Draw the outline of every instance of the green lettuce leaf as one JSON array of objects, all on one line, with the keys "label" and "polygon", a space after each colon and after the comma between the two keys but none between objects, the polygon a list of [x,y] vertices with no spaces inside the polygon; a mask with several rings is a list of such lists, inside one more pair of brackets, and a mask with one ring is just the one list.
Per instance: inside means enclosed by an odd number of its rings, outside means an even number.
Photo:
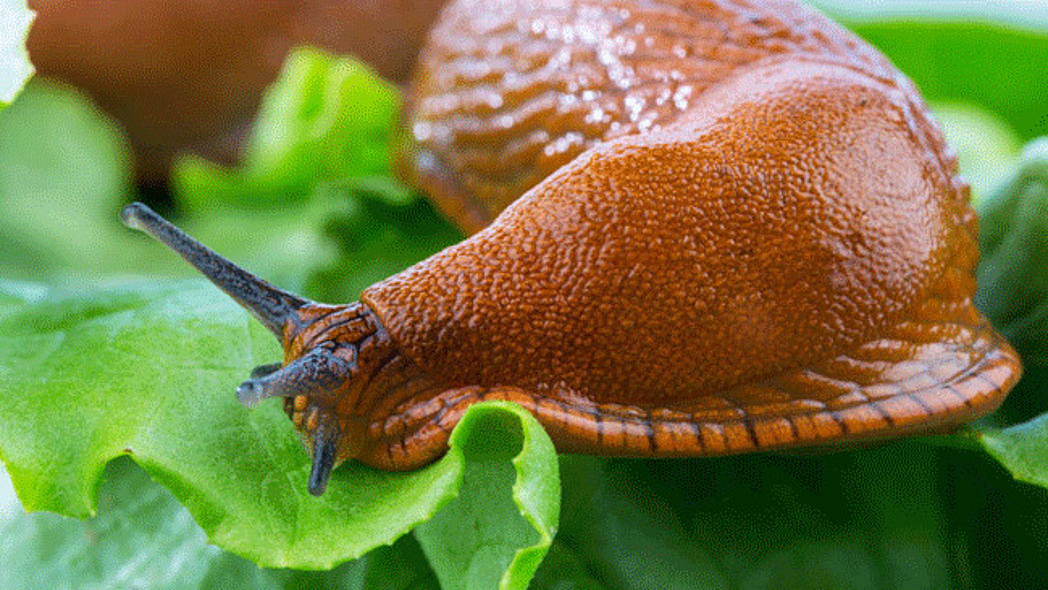
[{"label": "green lettuce leaf", "polygon": [[461,494],[431,520],[422,525],[414,532],[444,588],[488,588],[525,589],[551,544],[559,522],[560,494],[558,464],[552,443],[537,421],[525,410],[508,403],[492,403],[475,406],[474,419],[457,425],[451,440],[452,449],[461,449],[466,463]]},{"label": "green lettuce leaf", "polygon": [[327,568],[396,539],[430,516],[453,494],[461,475],[451,463],[407,474],[381,473],[351,465],[336,472],[329,493],[318,500],[304,492],[309,460],[278,406],[271,404],[256,412],[245,412],[228,392],[254,367],[282,356],[270,334],[201,280],[184,283],[132,284],[96,289],[56,290],[0,319],[0,401],[7,408],[0,417],[0,453],[26,510],[47,510],[81,518],[94,514],[100,477],[107,461],[128,454],[181,500],[216,544],[267,567]]},{"label": "green lettuce leaf", "polygon": [[[105,471],[98,516],[84,522],[50,514],[26,515],[13,497],[0,496],[0,562],[0,588],[76,587],[114,588],[133,587],[183,587],[285,589],[322,586],[362,590],[380,588],[401,590],[438,588],[436,581],[413,537],[403,537],[391,546],[381,547],[364,557],[323,573],[265,569],[212,545],[184,507],[165,488],[153,482],[127,458],[110,462]],[[0,468],[0,493],[11,486]]]},{"label": "green lettuce leaf", "polygon": [[25,0],[0,0],[0,110],[12,103],[34,71],[25,44],[29,29],[35,17],[35,13],[29,10]]},{"label": "green lettuce leaf", "polygon": [[205,210],[216,201],[246,206],[271,205],[284,206],[309,195],[317,185],[359,177],[389,174],[388,145],[399,106],[399,95],[393,87],[355,60],[335,57],[315,49],[301,48],[290,53],[277,80],[266,92],[252,133],[243,151],[241,164],[233,168],[226,168],[194,156],[188,156],[176,162],[171,177],[180,202],[193,211]]},{"label": "green lettuce leaf", "polygon": [[141,255],[154,261],[160,258],[127,246],[135,242],[111,214],[130,193],[132,176],[130,151],[119,129],[79,92],[69,87],[37,78],[26,89],[20,99],[0,115],[0,206],[6,214],[0,216],[0,270],[6,276],[27,278],[54,275],[67,268],[78,273],[126,272],[137,266],[157,268],[137,258]]}]

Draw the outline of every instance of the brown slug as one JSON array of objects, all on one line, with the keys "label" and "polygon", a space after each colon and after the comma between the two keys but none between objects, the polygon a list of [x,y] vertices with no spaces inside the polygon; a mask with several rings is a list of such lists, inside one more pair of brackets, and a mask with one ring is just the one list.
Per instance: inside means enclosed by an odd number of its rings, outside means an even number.
[{"label": "brown slug", "polygon": [[955,159],[913,85],[875,50],[811,9],[789,1],[693,0],[642,2],[457,0],[446,7],[421,55],[406,112],[401,166],[471,237],[364,291],[359,302],[335,306],[313,303],[270,286],[211,252],[138,203],[125,208],[123,220],[171,246],[272,330],[286,349],[283,363],[258,368],[237,392],[245,404],[277,396],[313,451],[310,492],[322,494],[332,467],[350,457],[380,469],[411,470],[442,456],[451,430],[470,403],[494,399],[515,401],[537,416],[560,451],[628,456],[697,456],[875,439],[949,428],[994,410],[1021,375],[1020,359],[973,306],[977,221]]}]

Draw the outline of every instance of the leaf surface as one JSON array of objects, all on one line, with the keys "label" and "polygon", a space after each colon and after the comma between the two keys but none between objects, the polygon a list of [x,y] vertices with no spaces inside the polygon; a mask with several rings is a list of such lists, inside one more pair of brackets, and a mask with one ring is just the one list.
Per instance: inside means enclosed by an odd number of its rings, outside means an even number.
[{"label": "leaf surface", "polygon": [[336,471],[328,493],[317,500],[306,493],[309,459],[277,404],[268,404],[250,413],[237,404],[231,392],[253,367],[281,358],[272,336],[202,280],[156,284],[133,283],[96,289],[54,290],[22,306],[8,307],[0,325],[0,402],[6,409],[0,416],[0,453],[26,510],[47,510],[82,518],[94,514],[100,477],[107,462],[126,453],[183,501],[214,543],[267,567],[327,568],[394,540],[427,518],[456,493],[461,467],[451,460],[408,474],[385,473],[350,464]]},{"label": "leaf surface", "polygon": [[324,572],[264,569],[208,543],[205,533],[196,524],[187,510],[163,487],[151,481],[146,473],[125,458],[107,465],[97,517],[82,522],[52,514],[25,514],[12,495],[7,499],[10,483],[0,468],[0,534],[4,540],[0,545],[0,588],[72,587],[111,588],[138,587],[181,587],[285,589],[320,586],[362,590],[419,590],[439,588],[416,542],[408,535],[391,546],[380,547],[363,558]]},{"label": "leaf surface", "polygon": [[419,527],[415,533],[444,588],[488,588],[525,589],[551,544],[559,521],[560,493],[558,465],[552,443],[540,425],[528,412],[511,404],[496,402],[474,406],[469,420],[464,419],[455,429],[451,442],[452,451],[462,453],[465,462],[463,486],[461,494],[432,519]]}]

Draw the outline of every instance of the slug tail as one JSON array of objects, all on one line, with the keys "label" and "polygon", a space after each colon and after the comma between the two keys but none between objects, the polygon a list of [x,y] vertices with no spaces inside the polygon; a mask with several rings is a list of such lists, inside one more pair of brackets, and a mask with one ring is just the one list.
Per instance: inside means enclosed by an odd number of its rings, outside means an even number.
[{"label": "slug tail", "polygon": [[312,302],[277,288],[239,267],[200,243],[141,203],[136,202],[125,207],[121,213],[121,219],[127,227],[141,231],[163,243],[173,250],[247,310],[280,339],[283,335],[283,327],[289,318],[293,318],[297,310]]}]

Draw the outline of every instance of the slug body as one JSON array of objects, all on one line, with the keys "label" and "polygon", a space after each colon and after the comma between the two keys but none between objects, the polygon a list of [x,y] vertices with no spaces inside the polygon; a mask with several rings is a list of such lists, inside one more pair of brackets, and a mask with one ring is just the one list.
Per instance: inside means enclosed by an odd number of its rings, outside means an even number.
[{"label": "slug body", "polygon": [[[407,116],[401,167],[472,237],[366,290],[358,303],[331,307],[304,301],[248,277],[258,294],[237,299],[254,310],[285,344],[284,364],[260,369],[238,391],[245,402],[278,395],[314,451],[312,491],[319,494],[333,465],[350,457],[383,469],[412,469],[441,456],[451,429],[469,404],[486,399],[514,400],[535,413],[561,451],[640,456],[717,455],[808,444],[882,438],[955,425],[994,410],[1021,374],[1018,356],[973,307],[977,222],[953,157],[916,91],[878,52],[814,12],[787,2],[461,2],[448,5],[420,61]],[[227,290],[232,290],[195,252],[213,253],[194,243],[179,251]],[[138,207],[125,216],[144,228],[171,226]]]}]

